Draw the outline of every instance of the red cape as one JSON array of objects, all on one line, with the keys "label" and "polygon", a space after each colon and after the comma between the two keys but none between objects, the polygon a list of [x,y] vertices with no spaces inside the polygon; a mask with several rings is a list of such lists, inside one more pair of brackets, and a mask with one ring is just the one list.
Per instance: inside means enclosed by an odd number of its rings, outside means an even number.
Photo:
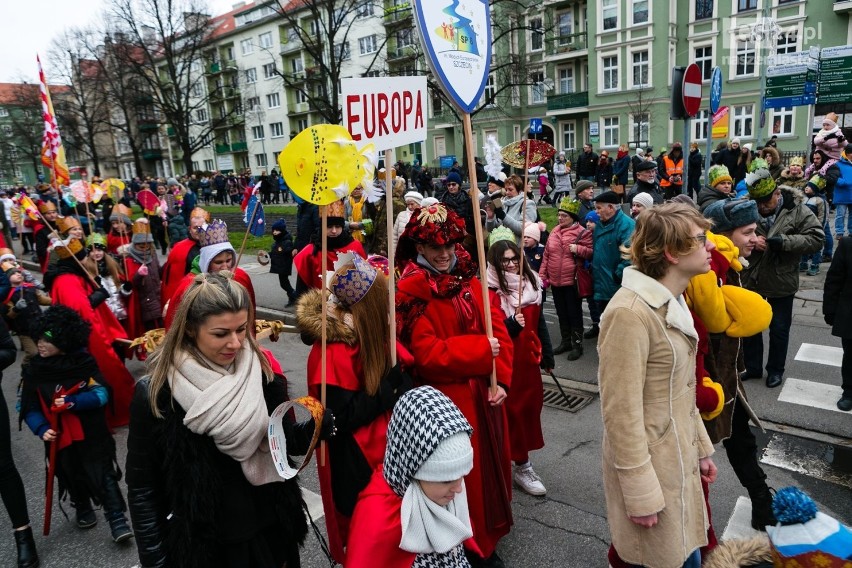
[{"label": "red cape", "polygon": [[[303,282],[311,288],[319,289],[322,285],[322,281],[320,276],[321,268],[321,252],[314,253],[314,244],[308,244],[294,257],[293,262],[299,277]],[[367,258],[361,242],[354,240],[341,248],[327,251],[327,271],[334,271],[333,266],[337,259],[339,253],[347,252],[351,251],[359,255],[363,258]]]},{"label": "red cape", "polygon": [[[182,299],[185,292],[190,286],[196,275],[197,274],[191,273],[186,275],[180,280],[168,302],[168,306],[165,308],[164,321],[165,329],[169,329],[177,311],[176,309]],[[238,266],[234,271],[234,280],[243,285],[248,291],[253,309],[256,308],[255,294],[251,280],[248,274]]]},{"label": "red cape", "polygon": [[62,304],[78,312],[82,318],[91,324],[91,331],[88,348],[90,353],[94,357],[103,376],[112,389],[112,404],[108,405],[107,418],[110,427],[125,426],[129,421],[129,409],[135,386],[135,381],[113,348],[112,343],[117,339],[127,339],[127,333],[110,310],[106,303],[102,303],[96,308],[92,310],[88,297],[95,289],[89,280],[76,274],[61,274],[55,279],[50,293],[54,304]]},{"label": "red cape", "polygon": [[162,269],[161,286],[161,299],[164,302],[170,299],[186,274],[187,260],[192,248],[198,243],[189,237],[174,244]]},{"label": "red cape", "polygon": [[541,423],[541,415],[543,408],[543,387],[539,365],[541,360],[541,343],[537,334],[539,318],[541,317],[541,304],[530,304],[521,309],[526,323],[522,331],[514,338],[513,379],[511,394],[504,403],[510,426],[509,432],[512,460],[520,462],[527,461],[529,451],[544,448],[544,442]]}]

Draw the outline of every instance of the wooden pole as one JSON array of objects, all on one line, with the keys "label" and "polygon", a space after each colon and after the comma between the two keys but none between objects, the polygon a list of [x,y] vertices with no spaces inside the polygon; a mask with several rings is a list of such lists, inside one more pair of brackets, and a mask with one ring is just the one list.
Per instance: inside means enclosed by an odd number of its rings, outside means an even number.
[{"label": "wooden pole", "polygon": [[[41,220],[47,227],[51,228],[50,236],[55,236],[58,242],[63,243],[58,232],[43,216],[36,206],[35,211]],[[70,255],[88,278],[96,288],[100,288],[94,278],[85,268],[82,264],[82,262],[69,250]],[[61,244],[62,247],[68,248],[65,244]],[[86,246],[84,241],[82,241],[84,247]]]},{"label": "wooden pole", "polygon": [[524,283],[523,279],[525,258],[523,237],[526,226],[526,215],[527,199],[526,190],[528,182],[529,165],[530,140],[528,136],[526,143],[525,162],[524,173],[525,171],[524,182],[524,186],[521,191],[523,196],[522,205],[521,233],[520,240],[520,253],[518,261],[519,275],[518,306],[516,310],[516,314],[521,312],[521,302],[523,291]]},{"label": "wooden pole", "polygon": [[393,216],[393,181],[389,164],[391,157],[391,150],[389,149],[384,151],[385,175],[385,200],[388,249],[388,258],[389,280],[388,284],[389,302],[389,350],[391,361],[391,365],[395,366],[397,361],[396,346],[395,296],[395,271],[393,233],[395,220]]},{"label": "wooden pole", "polygon": [[[486,334],[489,338],[493,338],[493,328],[490,307],[489,289],[487,283],[487,277],[483,230],[480,215],[480,194],[477,183],[476,170],[474,160],[475,156],[472,144],[472,130],[470,113],[463,113],[463,120],[464,135],[466,142],[466,158],[468,166],[468,174],[470,182],[470,196],[472,203],[473,219],[474,223],[479,274],[482,289],[484,322],[486,329]],[[497,387],[496,374],[496,362],[492,361],[491,383],[490,387],[492,394],[496,392]]]},{"label": "wooden pole", "polygon": [[[239,252],[235,264],[235,268],[238,266],[244,251],[247,240],[247,238],[256,215],[258,207],[260,206],[260,200],[257,198],[254,206],[246,228]],[[325,277],[323,272],[323,274],[323,280]]]},{"label": "wooden pole", "polygon": [[[326,362],[327,348],[327,297],[328,291],[327,286],[328,242],[328,224],[327,220],[328,216],[328,205],[320,206],[321,226],[321,280],[322,284],[321,293],[321,392],[320,397],[322,405],[325,409],[326,401],[327,361]],[[320,458],[319,456],[320,465],[325,466],[326,447],[325,440],[321,445]],[[314,427],[320,428],[318,424]]]}]

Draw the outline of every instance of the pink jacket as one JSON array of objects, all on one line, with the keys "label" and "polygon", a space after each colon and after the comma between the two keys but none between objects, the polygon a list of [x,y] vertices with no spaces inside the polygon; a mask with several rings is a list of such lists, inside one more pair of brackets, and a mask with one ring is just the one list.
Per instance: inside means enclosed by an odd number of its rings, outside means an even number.
[{"label": "pink jacket", "polygon": [[576,256],[585,259],[591,259],[593,251],[592,233],[584,228],[577,222],[569,227],[558,226],[553,229],[547,240],[539,273],[543,280],[554,286],[569,286],[574,284],[576,267],[575,262],[575,255],[570,252],[570,245],[574,244],[578,245]]}]

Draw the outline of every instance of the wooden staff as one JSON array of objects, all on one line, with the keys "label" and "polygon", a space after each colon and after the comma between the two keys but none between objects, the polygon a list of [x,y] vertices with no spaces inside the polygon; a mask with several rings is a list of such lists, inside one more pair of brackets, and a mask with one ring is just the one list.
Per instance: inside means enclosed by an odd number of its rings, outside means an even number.
[{"label": "wooden staff", "polygon": [[[82,263],[70,250],[60,237],[60,236],[56,229],[45,219],[36,206],[35,211],[38,216],[45,225],[46,226],[51,229],[51,236],[55,236],[59,244],[67,249],[70,255],[81,269],[84,275],[88,277],[91,282],[97,289],[102,288],[97,283],[94,278],[85,268]],[[83,242],[83,246],[85,247],[85,242]]]},{"label": "wooden staff", "polygon": [[397,361],[396,346],[395,296],[395,271],[393,235],[394,226],[393,209],[393,193],[391,169],[389,165],[391,157],[391,150],[387,149],[384,154],[385,172],[385,198],[388,251],[388,266],[389,280],[388,284],[389,304],[389,349],[391,360],[391,366],[395,366]]},{"label": "wooden staff", "polygon": [[[327,303],[328,299],[327,278],[328,224],[327,220],[328,216],[328,205],[320,205],[321,229],[321,340],[321,383],[320,400],[324,409],[326,405],[327,363],[326,359],[327,351]],[[319,461],[321,466],[325,466],[326,446],[325,440],[321,442]],[[322,425],[314,425],[318,428]]]},{"label": "wooden staff", "polygon": [[235,264],[235,268],[238,266],[244,251],[247,240],[247,238],[256,215],[258,207],[260,206],[260,200],[256,198],[255,204],[253,208],[245,231],[240,249]]},{"label": "wooden staff", "polygon": [[[464,138],[467,142],[466,147],[466,157],[468,165],[468,174],[470,182],[470,195],[472,204],[478,263],[482,290],[484,321],[486,329],[486,335],[490,338],[494,338],[490,306],[489,291],[487,281],[486,262],[483,238],[483,230],[480,215],[480,193],[476,181],[476,175],[474,150],[471,144],[472,140],[472,130],[470,114],[464,112],[463,117]],[[492,394],[496,393],[497,386],[496,375],[496,361],[492,361],[492,367],[490,387]]]},{"label": "wooden staff", "polygon": [[519,273],[518,306],[516,310],[516,314],[521,312],[521,301],[523,292],[524,282],[523,278],[524,274],[524,265],[526,261],[524,250],[523,236],[526,226],[526,215],[527,197],[526,190],[528,182],[529,168],[530,138],[527,138],[526,145],[524,175],[524,186],[522,190],[523,199],[522,204],[521,234],[520,239],[520,255],[518,261]]}]

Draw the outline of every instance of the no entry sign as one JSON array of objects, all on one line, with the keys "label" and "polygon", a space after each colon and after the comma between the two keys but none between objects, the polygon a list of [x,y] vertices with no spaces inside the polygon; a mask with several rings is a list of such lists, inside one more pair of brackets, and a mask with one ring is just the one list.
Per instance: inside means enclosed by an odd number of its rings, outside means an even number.
[{"label": "no entry sign", "polygon": [[683,76],[682,95],[683,104],[685,112],[689,117],[695,116],[698,112],[700,108],[702,97],[702,78],[700,69],[695,63],[691,63],[686,69]]},{"label": "no entry sign", "polygon": [[352,78],[341,80],[343,107],[343,123],[357,143],[373,142],[378,150],[385,150],[425,140],[426,132],[427,89],[425,76],[411,77]]}]

